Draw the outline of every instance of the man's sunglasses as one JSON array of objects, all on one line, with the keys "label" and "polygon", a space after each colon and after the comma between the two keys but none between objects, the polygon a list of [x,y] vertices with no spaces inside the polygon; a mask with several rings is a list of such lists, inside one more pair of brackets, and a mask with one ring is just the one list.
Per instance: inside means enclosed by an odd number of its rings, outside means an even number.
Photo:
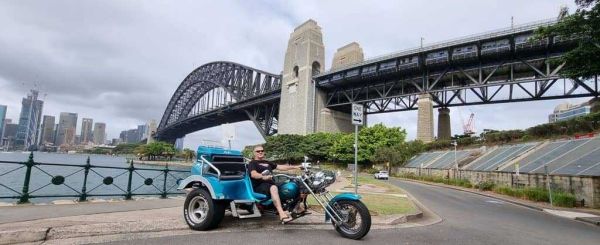
[{"label": "man's sunglasses", "polygon": [[263,150],[258,150],[254,152],[258,153],[263,153],[265,151]]}]

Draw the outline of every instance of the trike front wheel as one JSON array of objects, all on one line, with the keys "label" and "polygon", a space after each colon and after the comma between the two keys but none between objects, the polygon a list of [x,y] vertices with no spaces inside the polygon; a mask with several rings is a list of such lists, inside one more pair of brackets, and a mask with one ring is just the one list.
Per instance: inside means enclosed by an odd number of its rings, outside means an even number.
[{"label": "trike front wheel", "polygon": [[344,237],[357,240],[363,237],[369,232],[371,225],[371,217],[368,209],[361,201],[355,200],[340,200],[342,201],[337,201],[336,206],[338,208],[338,212],[341,214],[343,221],[341,224],[335,226],[336,231]]}]

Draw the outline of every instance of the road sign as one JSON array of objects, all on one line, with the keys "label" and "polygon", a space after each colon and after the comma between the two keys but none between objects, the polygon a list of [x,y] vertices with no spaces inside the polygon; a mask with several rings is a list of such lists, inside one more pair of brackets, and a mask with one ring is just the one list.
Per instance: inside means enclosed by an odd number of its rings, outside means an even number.
[{"label": "road sign", "polygon": [[363,105],[361,104],[352,104],[352,124],[355,125],[363,125],[364,116],[363,111]]}]

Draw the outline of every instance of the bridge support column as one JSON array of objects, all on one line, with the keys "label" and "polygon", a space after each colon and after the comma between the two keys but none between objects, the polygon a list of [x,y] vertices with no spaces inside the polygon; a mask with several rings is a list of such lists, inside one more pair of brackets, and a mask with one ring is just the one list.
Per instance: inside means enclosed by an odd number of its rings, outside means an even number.
[{"label": "bridge support column", "polygon": [[438,111],[438,139],[443,140],[450,140],[451,138],[451,128],[450,117],[449,112],[450,112],[449,108],[439,108]]},{"label": "bridge support column", "polygon": [[417,101],[418,109],[417,136],[417,140],[427,143],[433,141],[434,137],[433,112],[433,104],[431,99],[431,95],[427,93],[428,94],[423,94],[419,95],[418,102]]},{"label": "bridge support column", "polygon": [[314,75],[318,74],[324,70],[324,48],[321,29],[314,20],[309,20],[299,26],[291,33],[285,57],[284,66],[282,75],[281,96],[278,118],[278,134],[297,134],[304,135],[321,131],[330,132],[349,131],[353,128],[350,121],[350,114],[336,111],[325,108],[326,96],[325,91],[319,91],[316,87],[312,79]]}]

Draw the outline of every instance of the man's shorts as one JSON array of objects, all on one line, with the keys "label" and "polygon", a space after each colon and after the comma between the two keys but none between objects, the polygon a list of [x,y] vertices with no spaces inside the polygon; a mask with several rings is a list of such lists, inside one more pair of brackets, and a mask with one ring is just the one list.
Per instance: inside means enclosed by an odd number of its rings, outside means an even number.
[{"label": "man's shorts", "polygon": [[274,183],[268,182],[261,182],[261,183],[254,187],[253,186],[254,192],[263,194],[267,196],[268,197],[270,197],[270,190],[271,186],[275,185]]}]

